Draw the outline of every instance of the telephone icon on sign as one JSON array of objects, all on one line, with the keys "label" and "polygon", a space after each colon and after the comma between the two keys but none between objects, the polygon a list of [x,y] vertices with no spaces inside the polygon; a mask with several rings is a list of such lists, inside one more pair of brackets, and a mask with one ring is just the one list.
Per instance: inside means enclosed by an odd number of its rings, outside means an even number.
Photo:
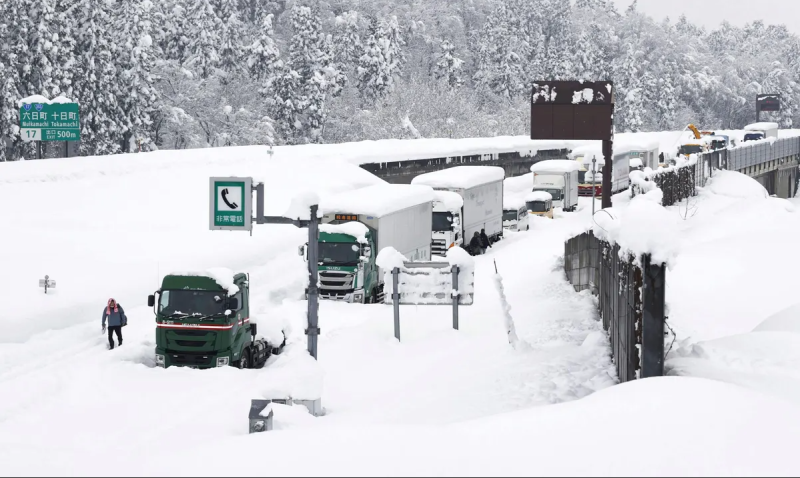
[{"label": "telephone icon on sign", "polygon": [[221,192],[221,196],[224,202],[230,209],[234,210],[238,209],[238,204],[235,202],[230,202],[227,197],[229,193],[228,188],[224,188]]}]

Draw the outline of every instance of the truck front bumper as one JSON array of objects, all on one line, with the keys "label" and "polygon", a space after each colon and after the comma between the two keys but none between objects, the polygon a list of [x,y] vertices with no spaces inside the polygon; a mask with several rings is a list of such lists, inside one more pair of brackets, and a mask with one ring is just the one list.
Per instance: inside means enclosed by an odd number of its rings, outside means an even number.
[{"label": "truck front bumper", "polygon": [[349,303],[364,303],[364,290],[357,290],[350,292],[342,293],[338,291],[327,291],[323,289],[319,289],[319,294],[322,299],[339,301]]},{"label": "truck front bumper", "polygon": [[155,366],[165,368],[175,366],[202,369],[221,367],[227,366],[231,364],[231,355],[230,351],[218,352],[199,352],[167,351],[156,348],[155,359]]}]

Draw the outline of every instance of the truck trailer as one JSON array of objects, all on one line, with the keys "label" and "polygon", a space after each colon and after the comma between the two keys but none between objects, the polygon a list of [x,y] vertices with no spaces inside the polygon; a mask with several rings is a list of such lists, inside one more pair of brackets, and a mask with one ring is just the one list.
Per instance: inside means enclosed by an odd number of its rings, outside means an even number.
[{"label": "truck trailer", "polygon": [[320,298],[359,303],[379,303],[383,301],[383,272],[374,261],[381,249],[391,246],[411,261],[429,261],[431,257],[432,208],[435,192],[429,187],[399,184],[380,184],[344,192],[324,199],[320,205],[323,215],[320,226],[318,255],[319,291]]},{"label": "truck trailer", "polygon": [[530,167],[533,174],[533,184],[532,191],[546,191],[552,196],[552,207],[561,207],[564,212],[574,211],[578,203],[578,188],[579,172],[581,167],[578,161],[565,159],[539,161]]},{"label": "truck trailer", "polygon": [[[495,166],[458,166],[447,169],[422,174],[412,179],[411,184],[430,187],[437,191],[458,193],[462,200],[461,210],[457,220],[459,224],[455,226],[455,220],[451,222],[453,226],[452,237],[459,236],[461,246],[466,247],[476,231],[480,232],[483,228],[491,243],[500,240],[503,236],[503,188],[505,173],[503,168]],[[436,255],[444,255],[449,248],[455,246],[455,241],[449,242],[435,231],[431,232],[432,247]],[[434,211],[434,215],[444,216],[452,214],[453,201],[441,201]]]},{"label": "truck trailer", "polygon": [[263,326],[265,337],[259,336],[256,323],[252,320],[249,299],[249,279],[245,273],[234,273],[226,269],[214,269],[203,272],[173,273],[165,276],[158,291],[148,297],[148,306],[153,307],[156,321],[156,332],[155,363],[157,367],[181,366],[200,369],[205,369],[232,365],[239,368],[262,368],[270,356],[280,354],[286,343],[286,337],[282,328]]}]

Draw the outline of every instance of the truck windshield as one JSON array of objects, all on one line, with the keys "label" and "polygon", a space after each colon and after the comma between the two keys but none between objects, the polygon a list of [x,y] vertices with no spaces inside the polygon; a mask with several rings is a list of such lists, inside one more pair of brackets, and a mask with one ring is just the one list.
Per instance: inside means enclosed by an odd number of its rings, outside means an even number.
[{"label": "truck windshield", "polygon": [[221,291],[185,290],[166,290],[161,293],[159,305],[159,313],[166,315],[208,316],[225,314],[226,306],[226,294]]},{"label": "truck windshield", "polygon": [[585,183],[585,181],[586,173],[589,171],[579,171],[578,174],[578,183],[581,184]]},{"label": "truck windshield", "polygon": [[549,193],[552,197],[552,201],[557,201],[562,199],[562,190],[560,189],[536,189],[536,191],[544,191]]},{"label": "truck windshield", "polygon": [[746,141],[760,140],[764,138],[764,137],[763,133],[747,133],[746,135],[745,133],[743,140]]},{"label": "truck windshield", "polygon": [[443,232],[452,230],[453,215],[447,212],[433,212],[432,219],[432,230],[436,232]]},{"label": "truck windshield", "polygon": [[516,221],[518,218],[518,210],[514,209],[512,210],[504,210],[503,215],[503,220],[506,221]]},{"label": "truck windshield", "polygon": [[358,264],[360,253],[360,246],[355,243],[345,243],[319,242],[319,261],[326,265],[331,265],[354,266]]},{"label": "truck windshield", "polygon": [[527,207],[529,211],[534,212],[547,212],[546,203],[542,201],[530,201],[528,202],[527,203]]}]

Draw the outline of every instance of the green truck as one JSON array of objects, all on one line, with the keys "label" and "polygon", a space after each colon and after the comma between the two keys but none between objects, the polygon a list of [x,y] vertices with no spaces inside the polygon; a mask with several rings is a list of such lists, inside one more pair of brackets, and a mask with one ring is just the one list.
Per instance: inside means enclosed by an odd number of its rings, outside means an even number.
[{"label": "green truck", "polygon": [[[431,187],[400,184],[381,184],[344,192],[327,198],[321,206],[324,213],[319,227],[318,254],[319,298],[329,300],[335,300],[352,303],[379,303],[383,301],[384,273],[375,262],[380,250],[391,246],[411,261],[428,261],[431,256],[432,205],[435,194]],[[307,244],[300,247],[300,254],[307,256]]]},{"label": "green truck", "polygon": [[262,368],[270,356],[281,354],[286,343],[285,333],[281,330],[282,341],[276,344],[257,336],[257,324],[251,322],[249,298],[249,280],[246,274],[217,269],[204,273],[176,273],[164,276],[160,289],[148,297],[148,306],[153,307],[156,318],[156,351],[155,362],[158,367],[180,366],[203,369],[233,365],[239,368]]}]

